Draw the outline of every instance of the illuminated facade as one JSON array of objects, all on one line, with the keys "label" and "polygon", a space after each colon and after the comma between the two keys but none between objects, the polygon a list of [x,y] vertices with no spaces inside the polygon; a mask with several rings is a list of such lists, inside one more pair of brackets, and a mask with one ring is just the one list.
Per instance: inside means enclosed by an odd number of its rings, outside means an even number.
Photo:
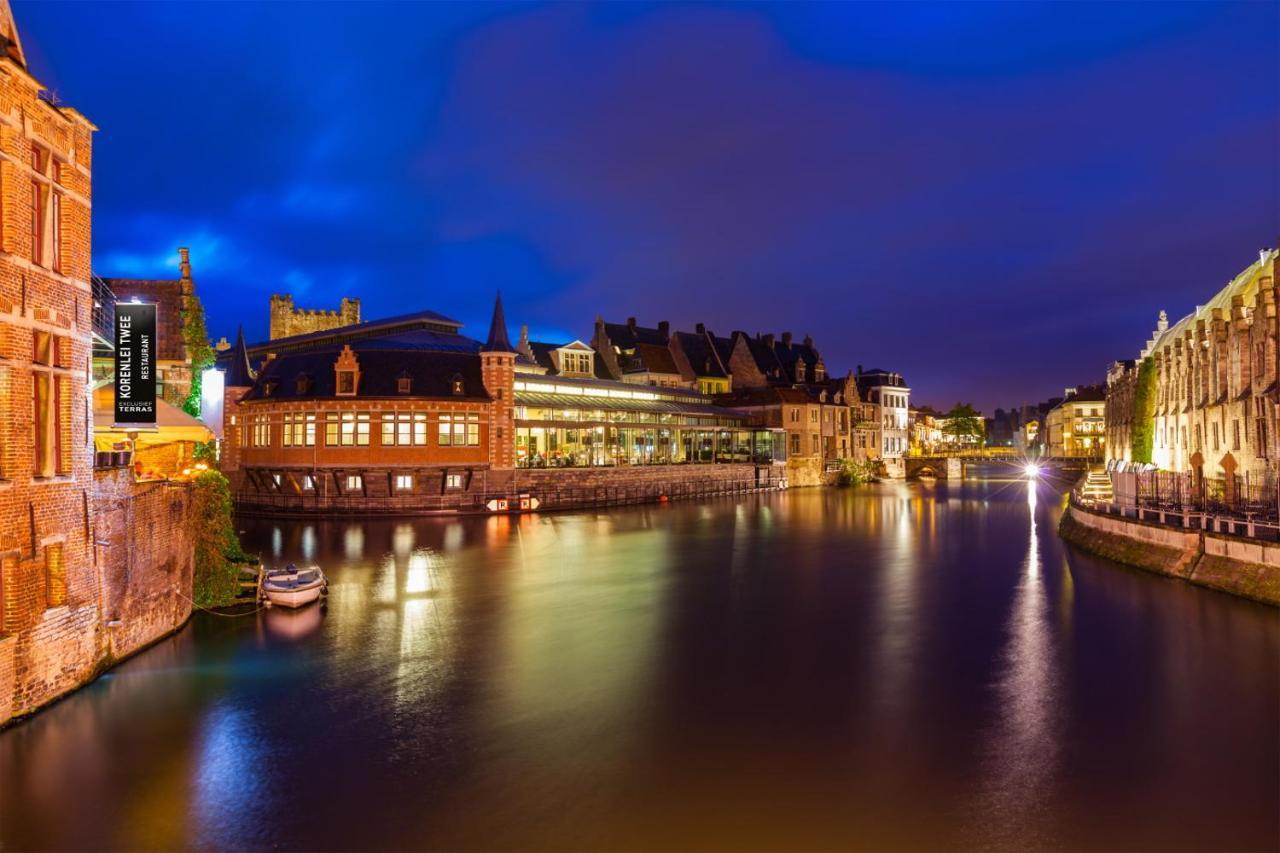
[{"label": "illuminated facade", "polygon": [[1066,389],[1064,400],[1048,411],[1044,419],[1043,434],[1043,451],[1046,455],[1058,457],[1073,457],[1102,458],[1106,447],[1105,425],[1106,391],[1103,385]]},{"label": "illuminated facade", "polygon": [[1154,370],[1155,413],[1152,464],[1168,471],[1196,471],[1213,478],[1227,473],[1246,474],[1264,480],[1275,478],[1280,447],[1277,437],[1277,408],[1280,404],[1280,371],[1277,366],[1280,335],[1278,320],[1277,250],[1271,248],[1192,313],[1171,325],[1162,311],[1156,329],[1134,362],[1113,364],[1108,376],[1108,426],[1112,437],[1108,459],[1132,462],[1131,441],[1137,378],[1144,360],[1150,359]]}]

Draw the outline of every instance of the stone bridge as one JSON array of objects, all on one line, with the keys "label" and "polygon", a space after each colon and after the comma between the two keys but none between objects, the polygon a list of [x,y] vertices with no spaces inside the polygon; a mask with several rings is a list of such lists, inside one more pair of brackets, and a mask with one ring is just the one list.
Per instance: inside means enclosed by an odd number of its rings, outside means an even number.
[{"label": "stone bridge", "polygon": [[930,476],[940,479],[963,479],[965,472],[965,461],[959,457],[931,456],[905,457],[905,476],[910,479],[925,476]]}]

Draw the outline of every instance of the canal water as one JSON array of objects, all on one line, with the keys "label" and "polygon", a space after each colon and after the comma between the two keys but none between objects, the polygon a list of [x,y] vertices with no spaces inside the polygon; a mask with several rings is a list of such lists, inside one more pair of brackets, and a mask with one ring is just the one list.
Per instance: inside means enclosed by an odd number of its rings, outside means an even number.
[{"label": "canal water", "polygon": [[592,850],[1025,849],[1263,850],[1280,844],[1280,616],[1262,606],[1127,569],[1069,550],[1054,533],[1064,498],[1048,484],[991,481],[960,484],[884,484],[859,490],[811,490],[546,516],[346,522],[243,521],[245,543],[273,562],[318,560],[332,578],[328,607],[230,618],[210,614],[33,719],[0,733],[0,848]]}]

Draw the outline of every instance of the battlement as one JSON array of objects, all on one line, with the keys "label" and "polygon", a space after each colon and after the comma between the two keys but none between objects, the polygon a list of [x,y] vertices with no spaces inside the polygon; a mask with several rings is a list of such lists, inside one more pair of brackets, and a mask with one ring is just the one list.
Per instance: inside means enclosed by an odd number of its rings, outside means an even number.
[{"label": "battlement", "polygon": [[291,294],[273,294],[270,298],[269,339],[274,340],[280,338],[326,330],[360,323],[360,302],[359,298],[343,297],[338,309],[296,308]]}]

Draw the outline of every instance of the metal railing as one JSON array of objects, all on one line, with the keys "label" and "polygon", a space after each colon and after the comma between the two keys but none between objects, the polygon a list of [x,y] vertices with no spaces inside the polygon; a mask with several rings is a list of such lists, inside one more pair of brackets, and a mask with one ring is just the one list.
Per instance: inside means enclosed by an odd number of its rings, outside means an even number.
[{"label": "metal railing", "polygon": [[1163,471],[1129,472],[1113,471],[1109,473],[1114,495],[1109,502],[1086,497],[1083,493],[1083,480],[1072,490],[1071,499],[1076,505],[1095,511],[1162,525],[1280,542],[1280,485],[1274,472],[1257,475],[1247,474],[1216,478],[1201,478],[1190,472],[1171,472]]}]

